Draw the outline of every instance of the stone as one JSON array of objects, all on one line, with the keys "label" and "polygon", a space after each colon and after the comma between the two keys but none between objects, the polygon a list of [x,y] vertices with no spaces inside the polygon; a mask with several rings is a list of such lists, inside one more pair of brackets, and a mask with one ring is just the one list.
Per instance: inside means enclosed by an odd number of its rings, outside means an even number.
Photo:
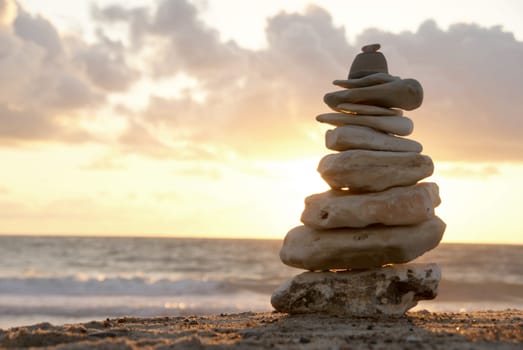
[{"label": "stone", "polygon": [[321,271],[337,269],[366,269],[379,267],[388,264],[397,264],[409,262],[438,245],[445,230],[446,225],[442,220],[435,216],[417,225],[401,226],[391,226],[375,225],[362,228],[348,228],[325,230],[318,230],[308,226],[299,226],[292,229],[287,234],[280,252],[280,257],[283,263],[289,266],[314,271]]},{"label": "stone", "polygon": [[349,227],[354,228],[360,228],[375,224],[380,224],[392,226],[397,225],[411,225],[420,223],[434,217],[434,208],[441,203],[438,186],[434,183],[420,183],[413,186],[403,187],[394,187],[382,192],[363,194],[354,194],[349,191],[332,190],[318,194],[311,195],[305,199],[305,208],[300,219],[305,225],[317,229],[328,229]]},{"label": "stone", "polygon": [[370,53],[378,51],[381,47],[382,46],[378,43],[374,44],[372,44],[366,45],[361,48],[361,51],[364,53]]},{"label": "stone", "polygon": [[331,109],[339,112],[348,114],[357,115],[359,114],[364,115],[389,116],[399,116],[403,115],[403,111],[399,110],[361,104],[342,103]]},{"label": "stone", "polygon": [[434,299],[437,295],[441,272],[439,266],[433,262],[428,264],[414,264],[398,265],[363,271],[325,272],[305,272],[285,282],[274,291],[271,298],[271,303],[277,311],[292,314],[303,314],[318,313],[342,316],[369,317],[380,315],[401,316],[408,310],[417,305],[417,301]]},{"label": "stone", "polygon": [[386,83],[365,87],[349,89],[328,93],[324,97],[324,101],[329,107],[334,108],[343,103],[363,104],[388,108],[394,107],[406,110],[412,110],[418,108],[421,104],[423,100],[423,89],[420,83],[414,79],[401,79]]},{"label": "stone", "polygon": [[326,148],[337,151],[345,151],[353,149],[376,150],[402,152],[415,152],[420,153],[423,148],[421,144],[416,141],[395,136],[384,133],[365,126],[350,125],[340,126],[334,129],[326,131]]},{"label": "stone", "polygon": [[411,134],[413,130],[413,124],[412,120],[406,117],[387,116],[383,117],[379,116],[373,116],[353,115],[341,113],[327,113],[316,116],[316,120],[323,123],[327,123],[335,126],[354,125],[366,126],[383,132],[402,136],[406,136]]},{"label": "stone", "polygon": [[318,171],[331,188],[336,189],[343,189],[347,188],[354,192],[379,192],[391,187],[400,186],[410,186],[422,179],[432,175],[434,168],[433,162],[430,157],[413,152],[392,152],[361,150],[350,150],[334,154],[330,154],[322,158],[318,166]]},{"label": "stone", "polygon": [[388,73],[388,65],[385,57],[382,52],[377,52],[376,46],[379,48],[379,44],[375,44],[373,45],[367,45],[362,48],[363,51],[356,56],[353,61],[350,68],[348,76],[349,79],[360,78],[372,74],[381,72],[384,73]]},{"label": "stone", "polygon": [[376,73],[374,74],[368,75],[364,77],[356,79],[334,80],[332,84],[348,89],[353,88],[364,87],[386,83],[397,80],[400,80],[401,78],[393,76],[387,73]]}]

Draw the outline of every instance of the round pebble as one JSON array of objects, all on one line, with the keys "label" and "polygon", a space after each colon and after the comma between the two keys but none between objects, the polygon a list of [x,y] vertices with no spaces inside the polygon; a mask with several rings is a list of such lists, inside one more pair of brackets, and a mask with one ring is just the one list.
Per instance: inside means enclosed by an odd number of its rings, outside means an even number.
[{"label": "round pebble", "polygon": [[370,53],[375,52],[380,49],[381,45],[377,43],[375,44],[366,45],[361,48],[362,52],[366,53]]}]

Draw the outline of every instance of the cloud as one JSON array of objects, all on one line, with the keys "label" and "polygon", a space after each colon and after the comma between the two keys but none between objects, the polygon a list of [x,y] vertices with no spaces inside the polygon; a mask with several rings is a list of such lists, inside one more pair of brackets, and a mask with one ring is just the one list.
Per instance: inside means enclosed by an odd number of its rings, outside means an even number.
[{"label": "cloud", "polygon": [[[174,158],[181,152],[206,157],[234,154],[262,157],[289,157],[304,149],[312,149],[309,133],[319,132],[320,128],[314,121],[314,115],[322,111],[322,94],[330,85],[330,79],[338,69],[345,69],[345,57],[357,51],[346,42],[343,28],[334,28],[330,14],[318,7],[308,7],[304,14],[281,14],[268,21],[267,30],[269,45],[267,49],[255,51],[242,48],[232,41],[221,42],[218,33],[199,20],[196,8],[188,2],[176,0],[161,1],[151,16],[146,16],[147,11],[112,6],[108,8],[95,10],[96,17],[107,23],[129,21],[130,38],[138,38],[157,50],[146,66],[151,68],[149,74],[164,77],[184,73],[196,78],[199,83],[196,88],[188,89],[181,97],[173,98],[151,96],[148,107],[135,119],[153,137],[160,133],[170,134],[175,149],[171,154]],[[156,144],[151,138],[134,137],[134,142],[140,149],[149,150]],[[203,102],[193,99],[194,93],[203,93],[206,97]],[[132,139],[125,136],[127,150]],[[136,31],[138,21],[142,31]],[[315,145],[321,147],[321,141]]]},{"label": "cloud", "polygon": [[157,48],[148,64],[154,76],[174,76],[182,72],[199,79],[199,87],[208,96],[203,103],[194,100],[190,95],[169,99],[152,96],[148,107],[141,112],[140,122],[155,138],[155,130],[169,130],[174,140],[181,141],[189,148],[196,144],[242,155],[277,157],[309,153],[316,147],[323,147],[323,142],[315,140],[324,132],[312,121],[316,114],[329,111],[322,101],[323,93],[337,89],[329,84],[332,80],[345,77],[357,47],[370,42],[381,42],[392,74],[419,79],[425,90],[425,102],[421,109],[411,112],[415,122],[415,138],[424,144],[426,152],[438,160],[522,160],[523,146],[518,136],[523,128],[523,121],[519,116],[523,101],[517,97],[523,85],[523,71],[519,62],[523,61],[523,44],[498,27],[485,28],[472,24],[457,24],[444,31],[429,19],[416,31],[396,34],[370,29],[360,35],[354,47],[347,42],[344,28],[335,26],[329,13],[317,6],[310,6],[302,13],[281,13],[268,20],[266,30],[268,47],[257,51],[244,49],[232,42],[221,42],[216,31],[199,20],[196,8],[184,0],[163,0],[155,9],[112,7],[96,10],[105,23],[115,22],[129,23],[130,37]]},{"label": "cloud", "polygon": [[172,155],[172,149],[165,145],[158,139],[151,135],[151,133],[145,128],[137,123],[131,122],[126,130],[119,138],[119,142],[122,150],[126,153],[144,154],[156,158],[166,158]]},{"label": "cloud", "polygon": [[222,71],[227,71],[228,77],[235,76],[235,71],[245,58],[245,51],[241,49],[233,42],[222,43],[219,39],[219,35],[217,31],[208,27],[199,19],[196,8],[187,1],[161,1],[149,26],[149,34],[165,40],[168,45],[162,46],[165,50],[159,49],[158,59],[152,62],[156,75],[175,73],[180,70],[187,71],[198,78],[206,80],[216,75],[223,76]]},{"label": "cloud", "polygon": [[91,12],[93,19],[99,22],[99,23],[108,25],[118,23],[127,24],[129,29],[129,40],[133,46],[133,50],[141,47],[143,36],[147,31],[150,23],[150,9],[146,7],[139,7],[129,8],[118,5],[111,5],[104,7],[100,7],[95,4],[91,5]]},{"label": "cloud", "polygon": [[523,60],[523,43],[516,40],[512,33],[504,32],[501,27],[484,28],[474,24],[454,24],[446,31],[439,28],[434,21],[429,20],[422,24],[416,33],[393,34],[374,30],[365,31],[358,39],[360,43],[375,41],[383,43],[383,51],[387,56],[391,73],[407,77],[415,77],[423,84],[425,92],[425,101],[420,109],[412,112],[415,125],[415,136],[426,145],[425,149],[440,160],[469,160],[488,161],[523,160],[523,144],[519,138],[523,129],[523,120],[520,116],[523,109],[523,100],[520,96],[523,88],[523,69],[520,64]]},{"label": "cloud", "polygon": [[32,113],[28,111],[18,111],[10,109],[7,105],[0,105],[0,118],[2,122],[0,124],[0,135],[3,135],[3,139],[11,139],[15,140],[19,139],[36,138],[44,138],[54,131],[54,127],[47,119],[42,117],[36,113]]},{"label": "cloud", "polygon": [[138,79],[140,75],[138,70],[129,66],[124,55],[124,47],[122,43],[113,41],[106,37],[101,33],[98,34],[100,42],[90,45],[84,45],[76,49],[74,60],[81,64],[91,82],[98,87],[107,91],[125,91]]},{"label": "cloud", "polygon": [[59,122],[48,115],[34,110],[25,109],[23,110],[12,109],[9,105],[4,105],[0,104],[0,145],[18,145],[23,142],[28,140],[37,141],[43,141],[51,139],[61,140],[65,142],[75,143],[80,142],[84,142],[90,139],[91,135],[84,131],[66,126],[60,126]]},{"label": "cloud", "polygon": [[[317,6],[310,6],[300,13],[280,13],[266,20],[267,47],[257,50],[243,48],[233,41],[222,41],[217,30],[202,22],[197,8],[187,0],[163,0],[154,5],[135,7],[115,5],[92,8],[93,17],[100,28],[96,41],[89,44],[78,38],[62,38],[48,20],[22,12],[16,18],[13,31],[0,32],[0,70],[10,77],[0,83],[0,104],[3,108],[2,122],[17,113],[21,116],[18,128],[0,128],[0,137],[64,139],[63,125],[73,126],[76,111],[95,111],[106,104],[108,95],[116,92],[125,93],[140,77],[158,81],[186,75],[198,82],[174,97],[159,96],[150,91],[147,107],[137,110],[119,100],[120,108],[134,111],[123,115],[128,125],[122,135],[116,135],[117,144],[106,144],[120,152],[159,158],[192,159],[213,159],[241,157],[290,158],[327,152],[323,145],[324,127],[314,121],[315,115],[330,111],[321,101],[324,93],[338,89],[330,84],[332,80],[346,77],[350,63],[363,44],[380,41],[392,74],[419,80],[425,88],[425,101],[420,109],[407,113],[416,122],[413,137],[424,144],[425,153],[440,161],[523,161],[523,145],[521,141],[523,100],[519,97],[523,87],[523,44],[499,27],[486,28],[473,24],[456,24],[443,31],[433,20],[426,21],[414,32],[390,33],[373,28],[361,33],[354,45],[345,38],[345,28],[334,24],[329,12]],[[101,33],[115,26],[127,28],[126,42],[110,39]]]},{"label": "cloud", "polygon": [[14,22],[14,29],[16,36],[22,39],[33,43],[41,47],[50,55],[57,55],[63,51],[61,40],[55,27],[46,19],[38,15],[34,17],[22,10],[20,10]]},{"label": "cloud", "polygon": [[10,10],[11,21],[4,21],[5,26],[0,29],[0,70],[2,74],[0,81],[0,144],[18,144],[22,142],[45,141],[77,142],[96,138],[81,128],[77,117],[95,112],[106,103],[107,92],[115,90],[121,91],[128,87],[138,75],[126,65],[121,47],[102,38],[96,44],[88,44],[78,38],[61,36],[50,21],[38,15],[33,16],[20,7],[15,7],[16,13],[12,13],[13,2],[3,1],[0,5],[1,16],[5,18]]}]

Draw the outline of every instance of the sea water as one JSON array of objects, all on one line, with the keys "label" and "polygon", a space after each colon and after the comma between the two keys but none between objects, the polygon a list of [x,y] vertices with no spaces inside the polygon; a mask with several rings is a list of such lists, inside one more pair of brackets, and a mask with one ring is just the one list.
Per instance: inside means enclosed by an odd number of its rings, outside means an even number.
[{"label": "sea water", "polygon": [[[282,242],[278,240],[242,240],[220,239],[71,237],[20,237],[0,236],[0,329],[42,322],[69,323],[126,316],[165,316],[271,310],[270,295],[280,283],[303,271],[288,267],[280,262],[278,254]],[[438,298],[433,301],[420,302],[417,308],[433,311],[468,311],[487,309],[523,308],[523,246],[495,245],[443,244],[419,258],[415,262],[438,262],[442,268],[443,274]]]}]

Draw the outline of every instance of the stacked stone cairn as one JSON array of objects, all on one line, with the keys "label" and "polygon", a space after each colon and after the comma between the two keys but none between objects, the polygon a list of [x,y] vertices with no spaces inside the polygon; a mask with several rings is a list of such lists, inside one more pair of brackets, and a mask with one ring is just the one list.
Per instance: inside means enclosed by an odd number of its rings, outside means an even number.
[{"label": "stacked stone cairn", "polygon": [[389,74],[386,59],[379,50],[380,44],[364,46],[353,62],[347,80],[336,80],[333,84],[345,89],[326,94],[324,98],[325,103],[336,112],[316,116],[319,122],[331,124],[336,128],[326,131],[326,147],[339,153],[330,154],[321,159],[317,170],[332,189],[326,192],[312,195],[305,199],[305,207],[301,220],[304,224],[293,229],[286,235],[280,253],[281,260],[289,266],[309,270],[285,282],[273,292],[271,302],[276,310],[292,314],[317,313],[351,316],[402,315],[419,301],[436,298],[441,272],[436,263],[407,263],[438,246],[447,225],[433,211],[440,203],[438,186],[431,182],[417,183],[432,174],[434,166],[430,157],[421,154],[422,144],[399,136],[408,136],[413,130],[413,122],[403,115],[402,110],[412,110],[422,105],[423,89],[419,82],[413,79],[402,79]]}]

